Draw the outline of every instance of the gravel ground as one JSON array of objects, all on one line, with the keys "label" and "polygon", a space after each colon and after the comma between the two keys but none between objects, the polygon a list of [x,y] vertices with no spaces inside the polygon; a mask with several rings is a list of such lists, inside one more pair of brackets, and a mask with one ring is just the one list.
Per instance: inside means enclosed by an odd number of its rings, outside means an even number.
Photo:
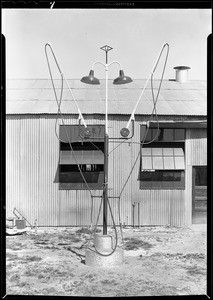
[{"label": "gravel ground", "polygon": [[[195,225],[190,228],[160,227],[123,228],[124,244],[124,261],[122,265],[112,268],[105,269],[101,268],[93,268],[85,265],[84,259],[86,244],[90,236],[88,228],[38,228],[37,233],[33,230],[28,229],[26,234],[15,236],[7,236],[6,247],[7,254],[6,259],[6,289],[8,295],[30,295],[85,296],[102,297],[178,295],[197,295],[206,294],[206,225]],[[113,233],[113,229],[108,229],[109,233]]]}]

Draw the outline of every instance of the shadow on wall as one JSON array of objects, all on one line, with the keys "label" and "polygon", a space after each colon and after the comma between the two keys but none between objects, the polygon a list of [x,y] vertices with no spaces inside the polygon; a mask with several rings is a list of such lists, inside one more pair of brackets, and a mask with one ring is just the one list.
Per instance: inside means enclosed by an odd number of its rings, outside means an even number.
[{"label": "shadow on wall", "polygon": [[58,160],[57,168],[55,176],[53,183],[59,183],[59,162]]}]

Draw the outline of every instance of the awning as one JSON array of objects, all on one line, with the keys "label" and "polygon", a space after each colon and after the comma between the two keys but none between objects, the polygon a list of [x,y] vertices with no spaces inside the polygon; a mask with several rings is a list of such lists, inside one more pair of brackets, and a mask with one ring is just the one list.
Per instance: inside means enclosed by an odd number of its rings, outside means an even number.
[{"label": "awning", "polygon": [[141,171],[146,170],[184,170],[185,168],[184,153],[182,148],[142,148],[141,151]]},{"label": "awning", "polygon": [[88,151],[74,151],[74,155],[72,151],[60,151],[60,164],[70,165],[83,164],[104,164],[104,155],[101,151],[97,151],[92,150]]},{"label": "awning", "polygon": [[150,122],[149,126],[151,127],[149,128],[157,128],[159,123],[160,128],[191,128],[195,129],[200,128],[207,128],[207,121],[203,120],[201,121],[198,120],[194,121],[159,121],[158,123],[155,121]]}]

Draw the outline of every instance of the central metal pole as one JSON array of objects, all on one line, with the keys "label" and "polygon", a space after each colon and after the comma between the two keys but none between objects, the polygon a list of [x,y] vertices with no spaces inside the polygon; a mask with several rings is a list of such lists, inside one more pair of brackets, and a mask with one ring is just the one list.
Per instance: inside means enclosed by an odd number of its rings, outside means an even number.
[{"label": "central metal pole", "polygon": [[107,235],[107,222],[108,194],[108,158],[109,154],[108,147],[109,143],[108,128],[108,65],[108,51],[112,50],[113,48],[107,45],[104,46],[100,48],[104,51],[105,51],[106,58],[105,71],[105,80],[106,84],[105,89],[105,126],[104,145],[104,179],[103,198],[103,235]]},{"label": "central metal pole", "polygon": [[[108,134],[108,66],[106,62],[105,68],[105,72],[106,90],[105,105],[106,103],[105,112],[105,127],[104,146],[104,180],[103,199],[103,235],[107,235],[107,219],[108,191],[108,143],[109,139]],[[107,55],[106,57],[106,61],[107,61]]]},{"label": "central metal pole", "polygon": [[105,133],[104,140],[104,181],[103,198],[103,235],[107,235],[107,217],[108,193],[108,137],[109,139],[108,134]]}]

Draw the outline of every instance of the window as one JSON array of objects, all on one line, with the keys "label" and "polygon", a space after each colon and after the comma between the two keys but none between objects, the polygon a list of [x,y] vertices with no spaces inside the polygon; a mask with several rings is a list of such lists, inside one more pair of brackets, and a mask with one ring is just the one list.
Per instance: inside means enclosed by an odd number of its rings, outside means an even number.
[{"label": "window", "polygon": [[[160,128],[159,132],[156,128],[150,128],[145,138],[145,142],[141,149],[141,156],[139,177],[140,183],[140,189],[184,189],[185,185],[185,163],[184,150],[185,130],[176,128]],[[141,127],[141,141],[143,141],[145,136],[146,128],[143,124]],[[155,138],[156,139],[152,142],[151,141]],[[150,141],[151,143],[145,144]]]},{"label": "window", "polygon": [[[145,140],[145,142],[149,142],[150,141],[155,137],[157,138],[154,140],[154,142],[185,142],[185,129],[171,128],[161,128],[160,126],[159,130],[159,132],[157,128],[149,128]],[[143,140],[146,130],[146,126],[142,125],[141,128],[141,141]],[[156,136],[157,133],[157,137]]]},{"label": "window", "polygon": [[201,166],[203,167],[196,167],[195,180],[195,186],[207,186],[207,167]]},{"label": "window", "polygon": [[[60,149],[59,172],[59,189],[71,189],[75,190],[82,189],[87,189],[87,186],[82,176],[83,175],[90,189],[101,189],[104,181],[104,139],[103,135],[104,133],[104,126],[100,125],[94,125],[89,127],[93,130],[91,136],[84,138],[82,133],[84,128],[83,126],[73,125],[66,125],[66,129],[61,125],[59,133],[60,139],[64,141],[60,143]],[[71,149],[69,141],[71,142]]]}]

